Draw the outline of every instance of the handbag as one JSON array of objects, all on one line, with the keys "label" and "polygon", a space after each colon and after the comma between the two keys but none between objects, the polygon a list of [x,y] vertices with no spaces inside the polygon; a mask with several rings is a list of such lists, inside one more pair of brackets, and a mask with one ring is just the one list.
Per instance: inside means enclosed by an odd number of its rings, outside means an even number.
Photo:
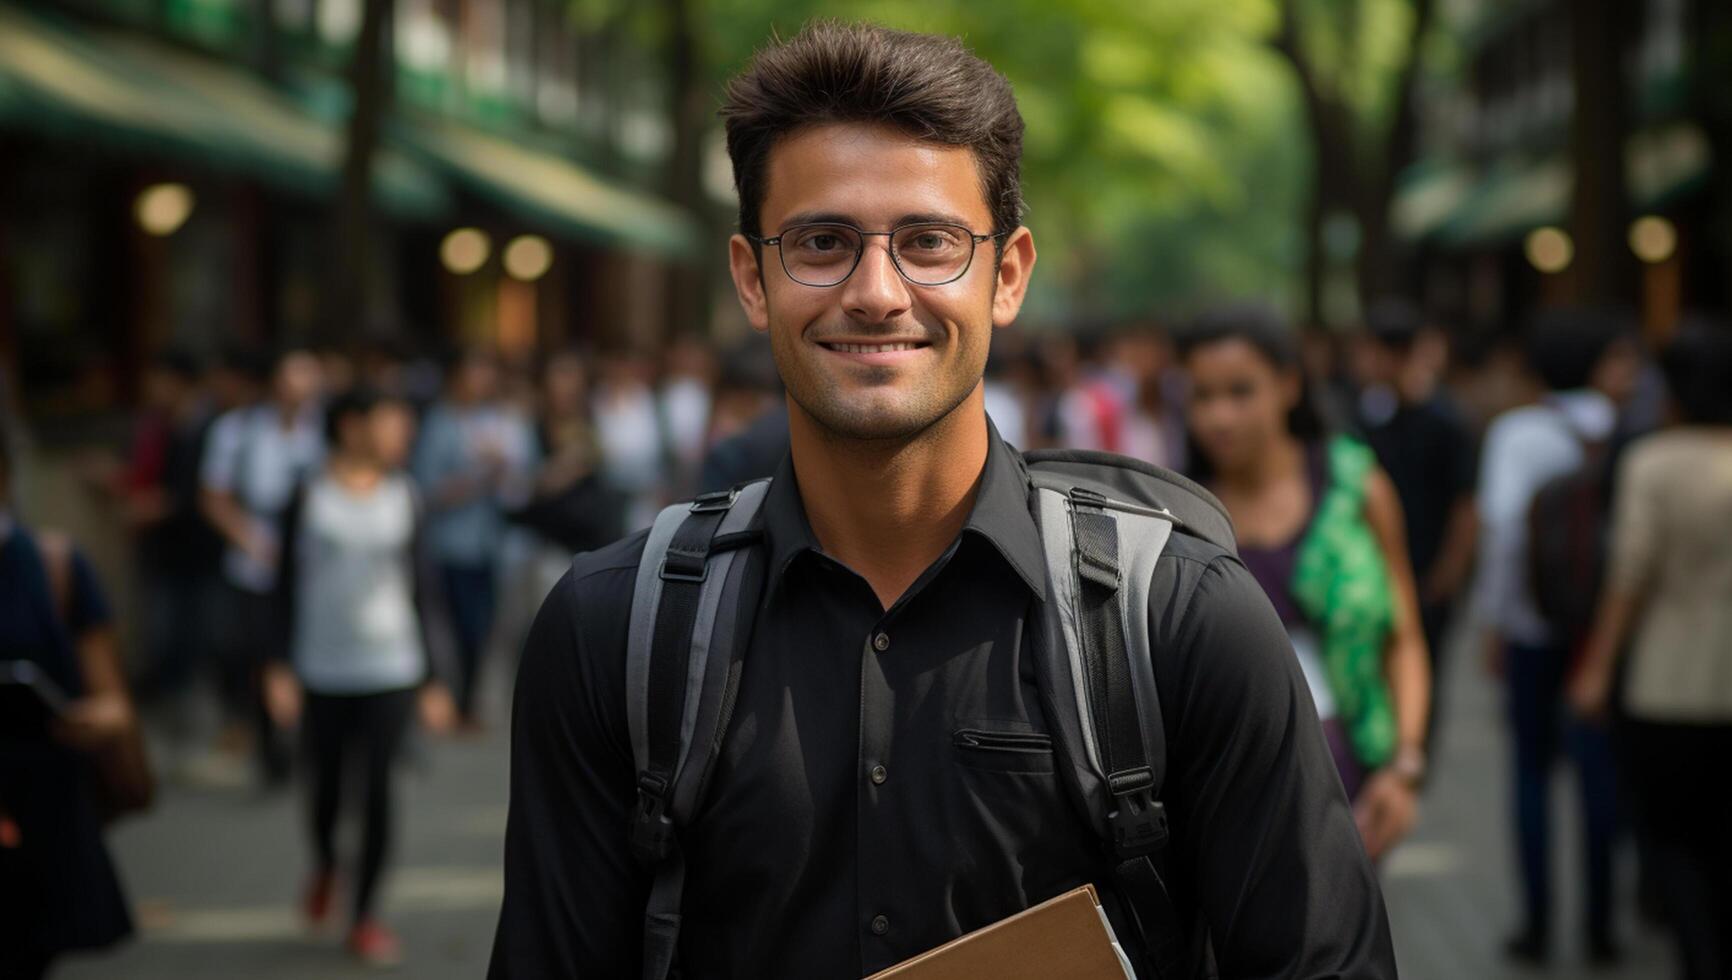
[{"label": "handbag", "polygon": [[[97,806],[105,822],[147,809],[151,805],[155,792],[155,781],[142,728],[136,712],[130,712],[130,721],[125,730],[90,756],[96,775]],[[52,532],[38,534],[37,543],[57,617],[63,625],[67,624],[71,600],[73,547],[66,535]],[[122,681],[120,693],[130,704],[131,698]],[[124,677],[117,663],[113,672],[116,677]]]}]

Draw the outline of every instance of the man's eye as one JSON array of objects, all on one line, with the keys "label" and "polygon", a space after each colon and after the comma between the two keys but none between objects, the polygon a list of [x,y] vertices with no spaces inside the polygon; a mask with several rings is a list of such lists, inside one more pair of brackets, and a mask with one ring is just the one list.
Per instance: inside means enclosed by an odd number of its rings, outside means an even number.
[{"label": "man's eye", "polygon": [[811,253],[833,253],[849,250],[850,244],[842,235],[832,231],[813,231],[800,236],[797,240],[797,246],[803,251]]},{"label": "man's eye", "polygon": [[906,247],[913,250],[922,251],[939,251],[952,247],[952,237],[944,232],[935,230],[930,230],[917,233],[906,242]]}]

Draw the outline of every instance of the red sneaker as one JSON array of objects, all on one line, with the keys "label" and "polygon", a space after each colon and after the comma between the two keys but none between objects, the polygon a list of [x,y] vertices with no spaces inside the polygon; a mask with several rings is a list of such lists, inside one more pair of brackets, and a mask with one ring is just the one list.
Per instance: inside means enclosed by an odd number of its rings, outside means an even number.
[{"label": "red sneaker", "polygon": [[313,874],[303,895],[302,910],[305,921],[309,926],[317,928],[326,924],[329,918],[336,887],[336,876],[334,871],[324,869]]},{"label": "red sneaker", "polygon": [[357,923],[349,933],[347,944],[350,953],[369,966],[387,967],[399,965],[402,959],[401,945],[395,934],[376,920],[368,918]]}]

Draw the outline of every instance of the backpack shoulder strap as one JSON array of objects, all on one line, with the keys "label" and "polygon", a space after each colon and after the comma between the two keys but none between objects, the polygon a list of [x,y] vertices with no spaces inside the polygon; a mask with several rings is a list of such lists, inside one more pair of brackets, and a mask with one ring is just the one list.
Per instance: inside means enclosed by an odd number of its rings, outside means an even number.
[{"label": "backpack shoulder strap", "polygon": [[1161,980],[1183,976],[1189,938],[1163,879],[1168,828],[1160,791],[1165,772],[1165,735],[1152,665],[1148,598],[1154,568],[1175,526],[1171,516],[1076,485],[1066,489],[1042,479],[1032,491],[1049,572],[1054,624],[1049,634],[1050,673],[1073,694],[1069,703],[1055,691],[1054,701],[1060,711],[1073,706],[1080,722],[1083,762],[1076,781],[1097,834],[1109,843],[1117,860],[1114,877],[1142,938],[1150,972]]},{"label": "backpack shoulder strap", "polygon": [[638,776],[638,799],[630,831],[632,854],[655,875],[644,916],[644,978],[663,980],[670,974],[677,949],[685,867],[675,836],[697,805],[726,728],[740,658],[748,642],[750,607],[757,591],[745,588],[744,546],[757,542],[756,519],[770,483],[764,480],[663,509],[652,526],[638,570],[628,629],[626,675],[628,725]]}]

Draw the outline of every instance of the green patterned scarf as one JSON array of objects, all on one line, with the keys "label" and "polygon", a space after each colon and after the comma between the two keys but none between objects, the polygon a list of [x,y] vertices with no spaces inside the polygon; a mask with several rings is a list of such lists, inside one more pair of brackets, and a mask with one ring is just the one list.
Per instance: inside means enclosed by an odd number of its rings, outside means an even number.
[{"label": "green patterned scarf", "polygon": [[1349,735],[1354,754],[1368,769],[1383,765],[1391,755],[1397,738],[1391,692],[1384,671],[1384,651],[1394,625],[1395,609],[1392,580],[1375,534],[1364,515],[1366,484],[1376,462],[1372,451],[1359,441],[1337,435],[1326,446],[1328,479],[1309,529],[1299,547],[1290,591],[1297,605],[1319,634],[1321,655],[1339,715]]}]

